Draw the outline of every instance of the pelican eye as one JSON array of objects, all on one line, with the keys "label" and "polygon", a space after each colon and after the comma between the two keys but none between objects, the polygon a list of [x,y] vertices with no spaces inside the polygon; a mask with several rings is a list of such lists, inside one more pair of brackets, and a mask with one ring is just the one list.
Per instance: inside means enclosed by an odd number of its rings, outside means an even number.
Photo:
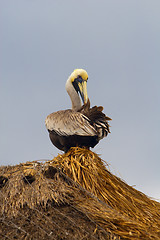
[{"label": "pelican eye", "polygon": [[75,79],[74,81],[82,83],[82,81],[84,81],[82,77],[83,76],[78,75]]}]

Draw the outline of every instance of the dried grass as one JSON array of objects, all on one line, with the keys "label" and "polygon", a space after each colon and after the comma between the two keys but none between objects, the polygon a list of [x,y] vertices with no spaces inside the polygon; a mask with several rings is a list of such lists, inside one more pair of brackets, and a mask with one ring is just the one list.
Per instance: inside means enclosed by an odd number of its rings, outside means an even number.
[{"label": "dried grass", "polygon": [[85,214],[91,221],[95,223],[106,232],[111,234],[109,239],[160,239],[160,203],[152,200],[148,197],[127,184],[107,170],[105,165],[101,158],[90,150],[78,148],[72,148],[67,154],[59,155],[52,160],[44,163],[34,162],[30,162],[12,167],[4,167],[0,168],[2,198],[0,198],[1,209],[1,213],[9,216],[16,215],[18,211],[26,206],[33,208],[40,205],[47,209],[48,203],[53,202],[57,205],[61,206],[67,204]]}]

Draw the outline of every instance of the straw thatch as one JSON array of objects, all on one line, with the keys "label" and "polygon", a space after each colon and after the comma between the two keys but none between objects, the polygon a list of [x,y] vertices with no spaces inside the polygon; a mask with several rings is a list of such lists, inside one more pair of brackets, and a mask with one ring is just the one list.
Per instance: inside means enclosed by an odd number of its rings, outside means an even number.
[{"label": "straw thatch", "polygon": [[160,203],[152,200],[142,193],[127,184],[119,178],[113,175],[98,155],[87,149],[73,148],[68,153],[55,157],[52,161],[40,162],[36,161],[14,166],[0,167],[0,215],[0,239],[81,239],[160,239]]}]

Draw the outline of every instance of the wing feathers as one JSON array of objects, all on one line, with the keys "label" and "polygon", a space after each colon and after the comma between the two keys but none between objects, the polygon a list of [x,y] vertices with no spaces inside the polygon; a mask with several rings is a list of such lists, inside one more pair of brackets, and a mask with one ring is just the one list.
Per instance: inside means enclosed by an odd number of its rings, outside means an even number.
[{"label": "wing feathers", "polygon": [[65,111],[60,111],[53,113],[48,116],[47,117],[45,121],[46,126],[49,131],[55,131],[58,135],[65,136],[73,135],[90,136],[95,136],[97,133],[93,126],[91,126],[88,118],[81,113],[70,110],[63,110]]},{"label": "wing feathers", "polygon": [[90,102],[88,98],[88,102],[84,105],[82,107],[79,111],[85,115],[86,116],[87,116],[90,121],[91,124],[97,132],[99,140],[106,136],[107,136],[108,132],[109,134],[110,132],[108,121],[112,120],[112,119],[105,115],[102,111],[103,111],[103,107],[101,106],[97,107],[97,106],[90,108]]},{"label": "wing feathers", "polygon": [[63,136],[77,135],[82,136],[95,136],[97,135],[99,140],[106,136],[110,131],[108,121],[112,119],[105,115],[102,111],[103,111],[103,107],[101,106],[97,107],[97,106],[90,108],[90,102],[88,98],[88,102],[84,105],[82,107],[78,112],[68,109],[70,110],[65,110],[56,112],[51,114],[46,118],[45,122],[46,126],[49,131],[55,131],[58,135]]}]

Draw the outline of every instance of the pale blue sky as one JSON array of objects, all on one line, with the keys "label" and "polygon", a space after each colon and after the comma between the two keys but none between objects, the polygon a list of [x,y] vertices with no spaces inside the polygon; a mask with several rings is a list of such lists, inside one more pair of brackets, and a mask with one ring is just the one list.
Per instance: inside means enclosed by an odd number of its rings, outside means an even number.
[{"label": "pale blue sky", "polygon": [[113,119],[111,123],[111,134],[100,142],[94,150],[109,164],[112,172],[119,176],[131,185],[135,185],[137,189],[153,197],[160,199],[160,146],[159,142],[160,130],[160,21],[160,1],[138,0],[83,0],[79,1],[73,0],[64,1],[60,0],[0,0],[0,77],[1,81],[0,106],[1,119],[0,130],[1,134],[0,143],[1,147],[0,156],[0,165],[17,164],[21,162],[43,159],[50,159],[60,152],[51,144],[44,123],[45,118],[49,113],[63,109],[70,108],[71,104],[65,89],[65,82],[72,71],[76,68],[85,68],[89,74],[88,93],[92,105],[103,105],[105,113]]}]

